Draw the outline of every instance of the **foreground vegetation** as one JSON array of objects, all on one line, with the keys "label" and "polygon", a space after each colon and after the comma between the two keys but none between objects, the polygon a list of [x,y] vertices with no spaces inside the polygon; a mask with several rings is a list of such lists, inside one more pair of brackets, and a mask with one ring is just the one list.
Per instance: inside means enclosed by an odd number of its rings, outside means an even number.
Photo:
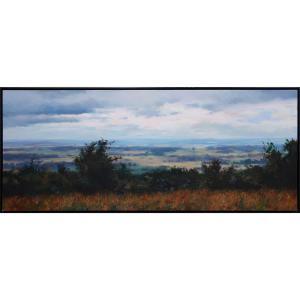
[{"label": "foreground vegetation", "polygon": [[242,210],[250,211],[295,211],[297,208],[297,195],[296,191],[280,191],[271,189],[256,191],[214,191],[204,189],[200,190],[183,190],[166,193],[140,194],[128,194],[124,195],[108,194],[100,194],[86,195],[78,193],[59,196],[55,195],[29,196],[22,197],[18,196],[9,197],[4,199],[3,208],[4,211],[244,211]]},{"label": "foreground vegetation", "polygon": [[244,170],[237,170],[232,166],[228,168],[221,168],[220,160],[214,160],[202,165],[202,173],[194,169],[187,170],[183,168],[159,169],[139,175],[132,174],[125,165],[117,162],[121,157],[109,155],[110,142],[103,140],[89,144],[82,148],[74,161],[77,171],[67,170],[63,165],[59,165],[58,172],[44,170],[37,162],[32,160],[30,164],[20,169],[3,172],[3,192],[4,198],[3,209],[7,211],[17,211],[80,210],[120,210],[124,211],[135,210],[161,210],[165,211],[182,210],[296,210],[297,198],[296,192],[297,182],[297,168],[298,142],[294,140],[287,140],[281,151],[272,143],[265,144],[264,150],[265,166],[250,166]]}]

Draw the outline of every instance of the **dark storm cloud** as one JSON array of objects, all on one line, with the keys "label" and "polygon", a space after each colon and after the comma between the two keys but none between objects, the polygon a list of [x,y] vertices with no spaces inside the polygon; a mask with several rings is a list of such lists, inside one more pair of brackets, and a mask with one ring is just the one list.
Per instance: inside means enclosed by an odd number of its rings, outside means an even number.
[{"label": "dark storm cloud", "polygon": [[296,99],[297,95],[297,90],[214,90],[216,91],[210,90],[212,91],[200,91],[200,93],[196,92],[192,98],[191,96],[187,102],[186,106],[197,108],[201,107],[213,111],[218,111],[224,109],[224,107],[233,106],[239,104],[247,104],[264,103],[278,99],[283,101],[290,99]]},{"label": "dark storm cloud", "polygon": [[84,92],[80,91],[29,91],[4,91],[3,96],[4,101],[3,114],[6,117],[27,114],[46,114],[50,115],[71,114],[79,114],[91,112],[93,111],[95,107],[100,107],[99,103],[93,99],[84,96]]},{"label": "dark storm cloud", "polygon": [[93,106],[95,106],[90,102],[92,101],[87,101],[87,103],[78,103],[75,105],[64,105],[58,104],[54,105],[54,104],[43,105],[41,108],[40,112],[45,113],[43,114],[48,114],[52,115],[52,114],[56,115],[67,114],[75,115],[79,114],[92,112],[94,110]]},{"label": "dark storm cloud", "polygon": [[25,126],[44,123],[55,123],[74,122],[78,122],[78,119],[77,119],[73,117],[65,117],[57,115],[51,115],[53,116],[45,115],[40,115],[24,114],[26,115],[21,115],[6,117],[4,117],[3,121],[4,127],[8,127]]}]

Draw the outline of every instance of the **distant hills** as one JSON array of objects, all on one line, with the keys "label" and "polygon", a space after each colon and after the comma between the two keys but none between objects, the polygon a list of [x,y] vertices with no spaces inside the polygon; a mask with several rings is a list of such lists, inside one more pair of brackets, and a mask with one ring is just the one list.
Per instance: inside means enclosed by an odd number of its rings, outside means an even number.
[{"label": "distant hills", "polygon": [[[257,145],[261,145],[265,142],[271,141],[274,143],[279,145],[284,143],[286,139],[284,138],[253,138],[231,139],[178,139],[164,138],[166,139],[158,138],[132,138],[130,139],[115,139],[113,146],[135,146],[158,147],[187,147],[216,146],[238,146]],[[81,146],[85,144],[90,142],[90,140],[54,140],[49,139],[47,140],[3,140],[3,148],[33,147],[34,146],[38,147],[57,146]]]}]

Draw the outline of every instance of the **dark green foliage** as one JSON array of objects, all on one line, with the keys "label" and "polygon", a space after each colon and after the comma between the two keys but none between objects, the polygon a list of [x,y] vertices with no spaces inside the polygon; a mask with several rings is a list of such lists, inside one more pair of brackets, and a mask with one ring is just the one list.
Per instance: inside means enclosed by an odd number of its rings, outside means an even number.
[{"label": "dark green foliage", "polygon": [[179,189],[191,189],[200,188],[201,176],[198,171],[193,169],[189,170],[181,168],[172,168],[169,170],[160,170],[149,173],[144,176],[148,181],[149,190],[154,192],[155,191],[171,191]]},{"label": "dark green foliage", "polygon": [[202,168],[205,180],[205,185],[209,188],[215,189],[217,188],[221,188],[222,184],[221,175],[221,164],[220,160],[212,160],[208,165],[206,164],[202,164]]},{"label": "dark green foliage", "polygon": [[238,182],[238,186],[244,188],[254,188],[254,189],[258,188],[262,188],[262,187],[267,185],[268,180],[267,179],[268,177],[265,168],[258,166],[249,166],[244,170],[239,173]]},{"label": "dark green foliage", "polygon": [[75,158],[75,165],[78,170],[80,175],[82,179],[81,185],[82,191],[93,192],[99,190],[112,190],[116,187],[117,183],[116,172],[112,163],[120,158],[116,156],[110,156],[108,153],[111,143],[103,139],[95,142],[90,143],[80,150],[79,156]]},{"label": "dark green foliage", "polygon": [[265,150],[264,157],[267,162],[265,168],[266,172],[266,176],[265,180],[268,185],[281,185],[281,181],[283,169],[284,165],[283,164],[282,154],[276,146],[272,143],[267,143],[264,147],[264,152]]},{"label": "dark green foliage", "polygon": [[32,160],[31,163],[19,170],[9,171],[3,171],[3,184],[4,188],[3,191],[5,195],[23,195],[52,194],[60,194],[76,190],[75,179],[79,176],[75,172],[67,171],[62,172],[62,169],[59,169],[59,172],[51,172],[44,170],[37,164]]},{"label": "dark green foliage", "polygon": [[126,165],[127,164],[120,163],[122,164],[119,164],[114,167],[116,180],[117,181],[115,189],[116,192],[122,194],[126,192],[130,191],[133,189],[134,179],[135,177],[130,171]]},{"label": "dark green foliage", "polygon": [[265,153],[264,155],[267,162],[265,168],[265,184],[275,187],[297,187],[297,173],[298,145],[298,141],[293,140],[286,140],[282,152],[272,143],[268,143],[265,147]]},{"label": "dark green foliage", "polygon": [[221,173],[221,188],[225,188],[223,189],[230,188],[245,188],[244,182],[242,181],[241,172],[237,171],[233,166],[228,167],[230,168],[224,168]]},{"label": "dark green foliage", "polygon": [[248,174],[247,178],[247,171],[251,169],[252,171],[252,167],[248,169],[243,171],[239,171],[234,168],[234,165],[227,168],[221,168],[221,162],[218,160],[213,160],[208,164],[202,164],[204,183],[205,187],[212,189],[226,189],[230,188],[235,189],[242,188],[240,189],[245,189],[254,187],[254,184],[251,182],[252,178],[252,174]]},{"label": "dark green foliage", "polygon": [[284,150],[283,163],[284,166],[283,171],[283,176],[285,179],[285,185],[292,187],[297,187],[297,174],[298,154],[298,142],[292,139],[293,140],[286,140],[286,142],[283,149]]},{"label": "dark green foliage", "polygon": [[71,171],[63,165],[57,165],[57,172],[46,170],[39,162],[32,159],[29,164],[19,169],[3,172],[3,195],[27,195],[50,194],[60,194],[80,191],[86,193],[111,191],[120,194],[128,192],[136,193],[166,192],[181,189],[196,189],[200,188],[219,189],[257,189],[265,187],[282,188],[297,188],[298,141],[288,139],[281,150],[272,143],[265,144],[264,155],[267,164],[263,167],[250,165],[245,170],[237,170],[232,166],[228,168],[222,168],[220,160],[213,160],[208,164],[202,164],[202,173],[195,169],[190,170],[182,168],[160,169],[138,175],[131,172],[125,164],[116,163],[119,157],[110,155],[109,151],[111,143],[103,139],[97,142],[93,142],[82,148],[75,160],[77,171]]}]

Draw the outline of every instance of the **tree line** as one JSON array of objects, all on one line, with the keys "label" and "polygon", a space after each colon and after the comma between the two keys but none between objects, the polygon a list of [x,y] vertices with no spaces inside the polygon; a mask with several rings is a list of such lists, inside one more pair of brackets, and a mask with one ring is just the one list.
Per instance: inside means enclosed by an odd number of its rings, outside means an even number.
[{"label": "tree line", "polygon": [[42,165],[33,160],[23,167],[16,170],[3,171],[3,195],[10,195],[64,194],[74,192],[88,193],[103,192],[125,193],[129,192],[136,193],[166,192],[181,189],[198,189],[202,188],[215,189],[256,189],[268,187],[293,189],[297,187],[298,140],[286,140],[281,150],[273,143],[264,144],[264,158],[267,163],[263,166],[248,166],[242,170],[238,170],[233,166],[222,168],[220,160],[215,159],[207,163],[203,163],[200,172],[196,169],[179,168],[175,167],[168,169],[156,169],[139,175],[132,173],[126,165],[117,162],[122,157],[109,154],[112,142],[102,139],[85,145],[74,160],[76,171],[68,170],[63,164],[59,164],[57,172],[45,170]]}]

